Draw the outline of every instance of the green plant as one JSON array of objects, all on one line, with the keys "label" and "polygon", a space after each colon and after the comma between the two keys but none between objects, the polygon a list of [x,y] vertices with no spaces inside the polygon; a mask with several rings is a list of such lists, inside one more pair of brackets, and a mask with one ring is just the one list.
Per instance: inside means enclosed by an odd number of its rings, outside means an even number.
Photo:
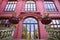
[{"label": "green plant", "polygon": [[44,16],[43,14],[42,18],[46,18],[49,17],[49,13],[44,13]]},{"label": "green plant", "polygon": [[46,25],[50,24],[52,20],[51,19],[49,16],[49,13],[44,13],[43,17],[42,15],[41,18],[41,23]]},{"label": "green plant", "polygon": [[12,12],[12,17],[16,17],[16,13],[14,12]]},{"label": "green plant", "polygon": [[45,27],[47,31],[50,30],[50,25],[51,24],[45,26]]},{"label": "green plant", "polygon": [[52,34],[54,35],[48,37],[48,40],[60,40],[60,35],[56,35]]}]

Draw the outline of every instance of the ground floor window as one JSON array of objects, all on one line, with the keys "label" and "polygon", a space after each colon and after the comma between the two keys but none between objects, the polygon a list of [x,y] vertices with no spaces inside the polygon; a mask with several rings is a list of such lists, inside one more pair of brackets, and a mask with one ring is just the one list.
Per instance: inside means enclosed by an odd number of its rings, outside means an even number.
[{"label": "ground floor window", "polygon": [[0,26],[4,26],[3,25],[6,27],[10,27],[10,23],[9,19],[0,19]]},{"label": "ground floor window", "polygon": [[38,23],[36,19],[29,17],[31,18],[27,18],[23,21],[22,34],[22,39],[29,39],[27,40],[32,39],[39,39],[39,34],[38,27]]},{"label": "ground floor window", "polygon": [[9,29],[7,28],[11,29],[9,28],[15,28],[15,24],[13,24],[8,20],[10,19],[0,19],[0,30]]},{"label": "ground floor window", "polygon": [[58,19],[53,19],[51,23],[51,28],[60,28],[60,20]]}]

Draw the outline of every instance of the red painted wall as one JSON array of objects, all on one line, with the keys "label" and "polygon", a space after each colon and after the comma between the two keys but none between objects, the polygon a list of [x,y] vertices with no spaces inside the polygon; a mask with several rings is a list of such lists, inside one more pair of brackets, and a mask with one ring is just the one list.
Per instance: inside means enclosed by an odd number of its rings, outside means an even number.
[{"label": "red painted wall", "polygon": [[[50,15],[48,16],[53,17],[55,17],[53,18],[58,17],[60,18],[60,4],[58,0],[54,0],[54,4],[55,3],[58,10],[58,12],[47,12],[44,6],[44,2],[45,1],[41,0],[36,1],[36,6],[37,4],[36,8],[37,6],[37,11],[36,12],[38,13],[39,12],[41,13],[37,14],[36,13],[34,12],[29,13],[31,12],[27,12],[27,14],[24,10],[24,6],[26,1],[19,0],[16,2],[18,2],[14,12],[16,12],[18,17],[19,16],[20,16],[20,20],[18,24],[16,24],[16,26],[13,37],[16,38],[21,38],[22,34],[21,36],[22,32],[22,23],[24,19],[25,18],[32,15],[32,17],[34,17],[38,20],[40,31],[40,38],[43,39],[41,38],[45,39],[49,36],[48,35],[45,28],[45,27],[46,26],[41,23],[39,15],[44,15],[44,13],[50,13]],[[7,0],[2,0],[4,1],[0,0],[0,17],[3,16],[1,17],[6,16],[7,16],[7,17],[12,15],[11,12],[4,12],[4,9],[7,3]],[[22,14],[21,12],[25,12],[25,13]],[[35,13],[36,14],[32,14],[34,13]],[[21,17],[21,15],[22,15],[22,16]],[[35,16],[36,15],[38,16]]]}]

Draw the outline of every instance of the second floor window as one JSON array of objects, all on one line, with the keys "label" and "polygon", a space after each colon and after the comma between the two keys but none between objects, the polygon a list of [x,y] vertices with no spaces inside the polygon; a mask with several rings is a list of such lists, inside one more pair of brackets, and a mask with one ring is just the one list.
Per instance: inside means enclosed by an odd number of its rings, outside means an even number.
[{"label": "second floor window", "polygon": [[45,1],[44,3],[45,7],[48,12],[53,12],[57,11],[56,6],[55,7],[54,2],[50,1]]},{"label": "second floor window", "polygon": [[36,11],[36,5],[34,1],[27,1],[25,5],[25,11]]},{"label": "second floor window", "polygon": [[8,1],[7,5],[6,6],[4,11],[14,11],[16,6],[16,3],[18,2],[14,1]]}]

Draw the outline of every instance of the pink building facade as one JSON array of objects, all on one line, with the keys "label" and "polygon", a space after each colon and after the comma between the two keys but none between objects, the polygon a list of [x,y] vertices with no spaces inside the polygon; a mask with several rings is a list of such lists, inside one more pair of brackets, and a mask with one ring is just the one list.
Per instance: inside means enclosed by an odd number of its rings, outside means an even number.
[{"label": "pink building facade", "polygon": [[[55,4],[56,8],[57,11],[52,11],[54,12],[48,11],[46,9],[44,3],[44,1],[50,1],[48,0],[33,0],[35,3],[36,7],[36,11],[25,11],[25,7],[26,1],[29,1],[27,0],[14,0],[17,1],[15,9],[16,10],[12,11],[16,13],[16,17],[19,17],[20,19],[18,24],[16,24],[16,28],[15,28],[13,37],[16,38],[20,38],[21,40],[22,34],[22,30],[23,22],[25,19],[30,17],[36,19],[38,23],[39,37],[41,39],[47,39],[48,37],[48,33],[46,32],[45,25],[41,23],[41,19],[40,21],[41,18],[41,15],[44,15],[44,13],[49,13],[49,17],[53,18],[54,19],[59,19],[60,17],[60,1],[58,0],[53,0],[54,4]],[[11,0],[0,0],[0,17],[4,18],[8,18],[12,16],[12,12],[10,11],[4,11],[4,10],[6,6],[8,1],[13,1]]]}]

